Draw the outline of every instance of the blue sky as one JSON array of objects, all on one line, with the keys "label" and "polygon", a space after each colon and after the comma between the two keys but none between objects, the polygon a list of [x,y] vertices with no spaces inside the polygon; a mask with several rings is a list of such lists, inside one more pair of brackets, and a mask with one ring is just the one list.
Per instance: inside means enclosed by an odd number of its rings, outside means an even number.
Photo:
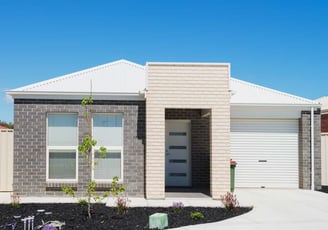
[{"label": "blue sky", "polygon": [[311,99],[315,99],[328,94],[328,12],[328,1],[310,0],[258,0],[194,1],[190,0],[140,1],[76,1],[70,0],[26,1],[0,0],[0,120],[13,121],[13,104],[6,96],[4,91],[123,58],[143,65],[148,61],[219,62],[231,62],[231,76],[282,91]]}]

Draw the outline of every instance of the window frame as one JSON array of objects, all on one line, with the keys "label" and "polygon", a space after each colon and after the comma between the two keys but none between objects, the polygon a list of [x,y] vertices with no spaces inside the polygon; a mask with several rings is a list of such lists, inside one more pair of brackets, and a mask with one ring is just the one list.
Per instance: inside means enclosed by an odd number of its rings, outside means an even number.
[{"label": "window frame", "polygon": [[[55,112],[54,112],[49,112],[51,113],[47,113],[46,122],[46,182],[57,182],[74,183],[78,182],[78,151],[79,131],[79,124],[78,113]],[[48,144],[49,132],[49,125],[48,127],[49,121],[49,115],[76,115],[77,121],[76,132],[77,139],[76,141],[77,145],[75,146],[51,146]],[[49,176],[49,162],[50,152],[53,151],[71,151],[74,150],[75,152],[75,166],[76,164],[75,171],[75,178],[73,179],[50,179]]]},{"label": "window frame", "polygon": [[93,115],[121,115],[122,117],[122,146],[96,146],[92,148],[92,180],[96,182],[103,183],[110,183],[114,180],[112,179],[96,179],[94,174],[95,167],[97,167],[98,166],[94,166],[95,160],[95,154],[98,150],[99,152],[100,147],[105,147],[107,151],[106,150],[106,154],[111,151],[120,151],[121,157],[121,171],[120,169],[121,177],[118,181],[119,183],[123,183],[124,173],[123,174],[124,170],[123,168],[124,166],[124,114],[122,113],[93,113],[92,115],[92,135],[93,137],[94,128],[93,124],[94,120],[94,116]]}]

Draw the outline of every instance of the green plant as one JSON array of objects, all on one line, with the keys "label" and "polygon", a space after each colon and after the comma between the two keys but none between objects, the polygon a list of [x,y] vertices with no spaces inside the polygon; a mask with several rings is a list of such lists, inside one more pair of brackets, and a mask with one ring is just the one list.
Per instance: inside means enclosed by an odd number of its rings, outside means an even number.
[{"label": "green plant", "polygon": [[232,194],[234,193],[228,192],[224,195],[221,195],[221,201],[226,209],[229,211],[235,210],[238,206],[239,208],[239,203],[237,199],[236,195]]},{"label": "green plant", "polygon": [[177,202],[173,202],[172,206],[173,210],[175,213],[179,213],[183,210],[184,206],[183,202],[179,201]]},{"label": "green plant", "polygon": [[[85,98],[83,98],[81,102],[81,106],[85,109],[84,116],[87,126],[87,133],[83,139],[82,143],[78,147],[79,152],[81,153],[87,165],[88,172],[91,172],[94,166],[98,165],[95,161],[95,164],[92,159],[93,149],[96,145],[97,141],[92,138],[92,106],[93,100],[92,96]],[[86,201],[87,207],[88,217],[91,218],[91,213],[92,201],[96,202],[100,201],[108,196],[109,192],[106,192],[100,196],[95,194],[96,186],[96,182],[92,180],[90,175],[89,177],[89,182],[86,188]],[[62,186],[62,190],[64,193],[73,197],[75,196],[74,190],[68,186]],[[106,148],[100,147],[99,151],[104,159],[106,152]]]},{"label": "green plant", "polygon": [[11,196],[11,206],[14,208],[19,208],[20,206],[20,198],[18,194],[19,193],[13,193]]},{"label": "green plant", "polygon": [[74,197],[75,195],[73,188],[72,188],[68,186],[62,186],[61,189],[64,193],[65,191],[65,194],[70,196]]},{"label": "green plant", "polygon": [[124,185],[118,183],[119,179],[116,175],[115,177],[113,177],[110,190],[110,194],[115,197],[116,197],[121,194],[121,193],[125,191],[125,189]]},{"label": "green plant", "polygon": [[190,216],[192,220],[197,220],[205,218],[204,217],[204,216],[201,212],[195,211],[197,212],[192,212],[191,211]]},{"label": "green plant", "polygon": [[12,122],[8,122],[0,120],[0,125],[4,126],[10,129],[14,129],[14,124]]},{"label": "green plant", "polygon": [[86,206],[87,206],[87,200],[85,199],[79,199],[78,204],[83,207]]}]

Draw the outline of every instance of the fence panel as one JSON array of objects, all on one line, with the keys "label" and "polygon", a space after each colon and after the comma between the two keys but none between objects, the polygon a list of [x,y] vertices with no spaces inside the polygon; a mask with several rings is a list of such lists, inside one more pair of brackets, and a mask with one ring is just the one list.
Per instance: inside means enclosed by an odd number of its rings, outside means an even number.
[{"label": "fence panel", "polygon": [[321,163],[322,185],[328,186],[328,133],[325,133],[321,134]]},{"label": "fence panel", "polygon": [[12,186],[13,182],[13,137],[14,131],[11,129],[1,129],[0,132],[0,192],[6,192],[14,190]]}]

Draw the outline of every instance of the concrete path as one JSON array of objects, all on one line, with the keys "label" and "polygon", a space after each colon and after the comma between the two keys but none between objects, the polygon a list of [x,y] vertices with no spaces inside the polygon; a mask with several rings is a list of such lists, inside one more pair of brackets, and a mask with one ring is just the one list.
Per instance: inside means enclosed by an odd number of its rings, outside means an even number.
[{"label": "concrete path", "polygon": [[175,229],[177,230],[226,230],[230,229],[257,230],[307,230],[311,229],[316,230],[328,230],[328,194],[318,192],[314,192],[306,190],[280,190],[258,189],[242,189],[235,192],[242,206],[254,206],[254,209],[250,212],[244,215],[219,222],[208,224],[189,226]]},{"label": "concrete path", "polygon": [[[148,200],[150,199],[132,197],[128,197],[129,201],[129,207],[171,207],[174,201],[181,201],[186,206],[204,207],[202,206],[210,207],[223,207],[222,203],[218,200],[214,200],[211,198],[203,194],[189,193],[177,193],[179,194],[170,193],[166,199]],[[64,195],[60,197],[23,197],[25,196],[20,197],[20,203],[77,203],[79,198],[74,198]],[[0,203],[4,203],[8,204],[11,203],[11,194],[13,193],[7,192],[0,192]],[[115,206],[115,199],[111,197],[102,200],[108,206]]]}]

